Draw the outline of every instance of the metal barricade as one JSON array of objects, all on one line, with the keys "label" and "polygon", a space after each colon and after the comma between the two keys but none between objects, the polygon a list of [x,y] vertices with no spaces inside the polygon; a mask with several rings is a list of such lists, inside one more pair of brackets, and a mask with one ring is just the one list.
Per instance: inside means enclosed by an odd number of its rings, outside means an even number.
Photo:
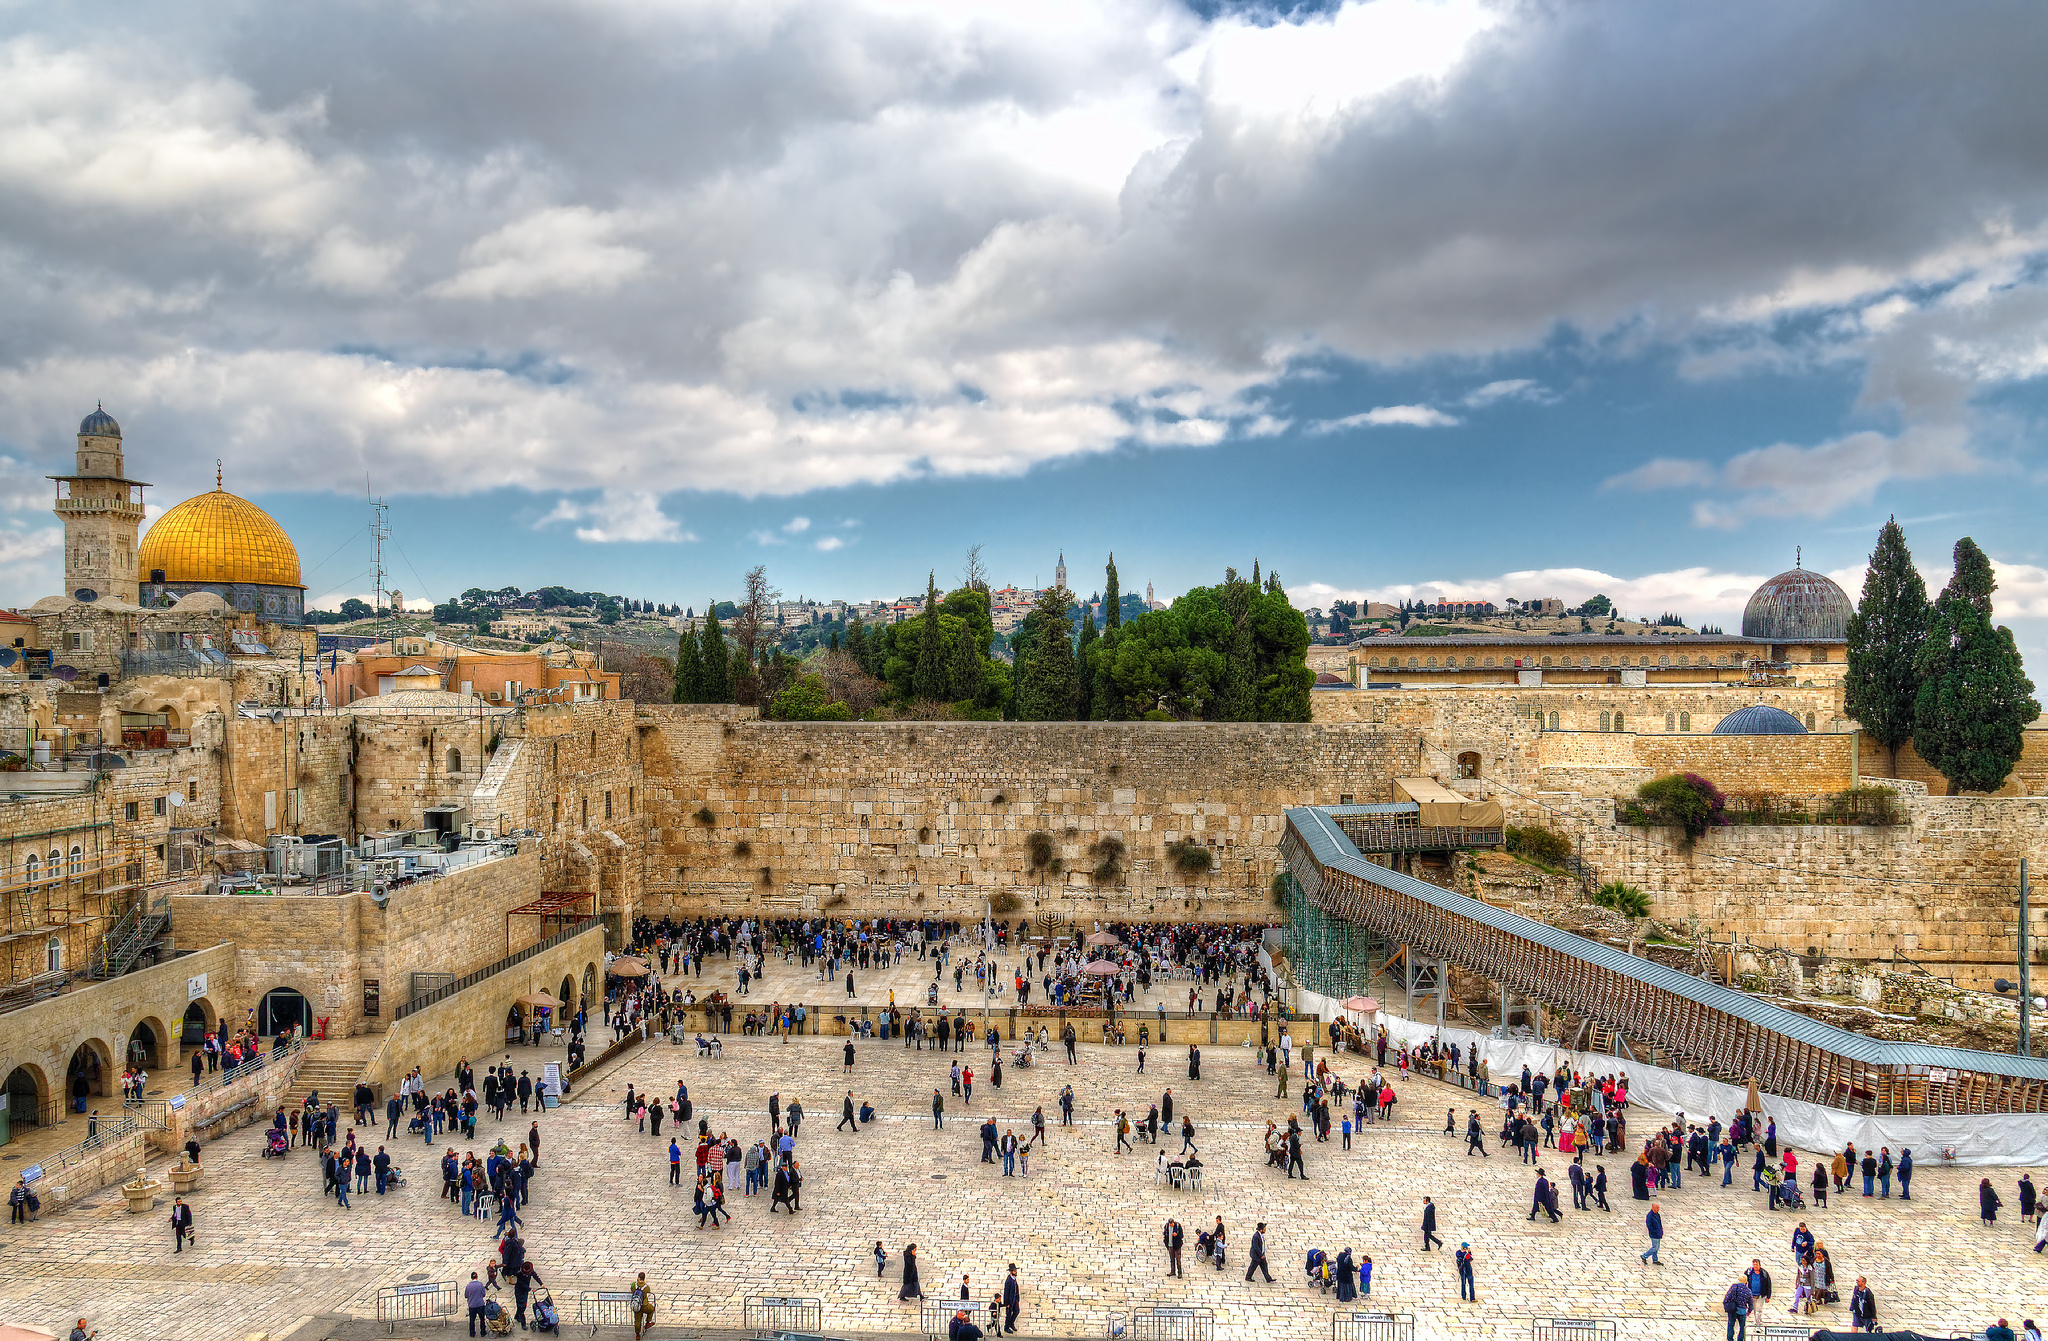
[{"label": "metal barricade", "polygon": [[600,1325],[630,1325],[634,1320],[633,1293],[629,1290],[613,1291],[584,1291],[579,1294],[579,1322],[594,1328]]},{"label": "metal barricade", "polygon": [[1414,1315],[1371,1311],[1339,1311],[1333,1317],[1332,1341],[1414,1341]]},{"label": "metal barricade", "polygon": [[970,1320],[985,1327],[987,1320],[987,1301],[925,1299],[920,1301],[919,1333],[927,1337],[944,1338],[949,1336],[950,1325],[956,1312],[964,1310]]},{"label": "metal barricade", "polygon": [[1532,1320],[1532,1341],[1614,1341],[1616,1334],[1616,1323],[1608,1319],[1562,1318],[1538,1318]]},{"label": "metal barricade", "polygon": [[409,1283],[380,1288],[376,1297],[377,1320],[388,1324],[389,1330],[395,1333],[397,1322],[439,1318],[445,1326],[462,1309],[462,1296],[459,1284],[451,1281]]},{"label": "metal barricade", "polygon": [[1207,1308],[1181,1307],[1156,1307],[1134,1312],[1130,1327],[1130,1341],[1215,1341],[1215,1312]]},{"label": "metal barricade", "polygon": [[1804,1325],[1773,1323],[1750,1329],[1754,1333],[1761,1332],[1760,1341],[1809,1341],[1815,1329]]},{"label": "metal barricade", "polygon": [[822,1328],[822,1300],[816,1297],[748,1296],[744,1304],[744,1326],[751,1337],[766,1338],[777,1332],[795,1332],[816,1333]]}]

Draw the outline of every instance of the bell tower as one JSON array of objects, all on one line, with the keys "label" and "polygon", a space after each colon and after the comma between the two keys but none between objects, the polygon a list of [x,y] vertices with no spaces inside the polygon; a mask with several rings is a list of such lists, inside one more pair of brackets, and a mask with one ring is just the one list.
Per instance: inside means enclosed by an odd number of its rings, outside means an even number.
[{"label": "bell tower", "polygon": [[65,594],[86,601],[111,598],[134,604],[138,601],[137,539],[144,514],[143,483],[125,478],[121,431],[117,422],[100,407],[81,422],[77,437],[76,472],[71,476],[53,476],[58,490],[53,509],[65,528]]}]

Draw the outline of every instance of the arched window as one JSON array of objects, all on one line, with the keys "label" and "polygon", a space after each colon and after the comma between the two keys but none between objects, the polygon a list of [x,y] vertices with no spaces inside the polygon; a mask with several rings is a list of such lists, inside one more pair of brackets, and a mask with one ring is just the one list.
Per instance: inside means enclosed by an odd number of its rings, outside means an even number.
[{"label": "arched window", "polygon": [[1438,663],[1436,657],[1432,656],[1427,658],[1426,665],[1430,668],[1435,668]]},{"label": "arched window", "polygon": [[1544,656],[1541,660],[1541,665],[1544,667],[1550,667],[1552,664],[1552,658],[1548,656]]},{"label": "arched window", "polygon": [[1378,668],[1380,665],[1380,658],[1375,656],[1368,659],[1368,666],[1371,668]]},{"label": "arched window", "polygon": [[1418,658],[1411,656],[1407,659],[1407,667],[1413,669],[1418,667]]},{"label": "arched window", "polygon": [[1668,654],[1659,656],[1658,665],[1661,668],[1670,666],[1670,658]]},{"label": "arched window", "polygon": [[47,943],[46,950],[47,971],[54,973],[63,970],[63,948],[61,940],[56,937],[50,937]]},{"label": "arched window", "polygon": [[40,860],[37,854],[32,852],[27,855],[25,863],[25,884],[30,890],[35,887],[39,872]]},{"label": "arched window", "polygon": [[459,774],[462,770],[462,758],[460,750],[455,748],[449,748],[446,752],[446,772],[451,775]]},{"label": "arched window", "polygon": [[47,855],[47,876],[53,884],[63,879],[64,871],[62,851],[58,849],[51,849]]},{"label": "arched window", "polygon": [[1549,713],[1548,722],[1548,729],[1554,731],[1559,729],[1559,714],[1554,711]]},{"label": "arched window", "polygon": [[1650,664],[1650,658],[1646,655],[1644,655],[1639,658],[1639,666],[1647,668]]},{"label": "arched window", "polygon": [[1667,711],[1665,726],[1666,733],[1671,733],[1675,731],[1676,727],[1676,716],[1675,712]]},{"label": "arched window", "polygon": [[1602,711],[1600,714],[1600,720],[1599,729],[1604,732],[1611,730],[1611,720],[1612,714],[1608,711]]},{"label": "arched window", "polygon": [[1590,669],[1592,663],[1590,655],[1586,655],[1582,654],[1580,658],[1580,667],[1584,669]]},{"label": "arched window", "polygon": [[84,874],[84,865],[83,850],[81,845],[73,845],[70,850],[69,859],[69,874],[74,879],[78,878]]},{"label": "arched window", "polygon": [[1613,720],[1612,729],[1617,732],[1624,730],[1624,721],[1622,712],[1616,711],[1613,716]]},{"label": "arched window", "polygon": [[1805,714],[1805,726],[1809,732],[1814,731],[1816,719],[1814,713],[1810,711]]},{"label": "arched window", "polygon": [[1485,667],[1490,668],[1495,667],[1495,658],[1491,656],[1486,656],[1483,663]]},{"label": "arched window", "polygon": [[1691,730],[1691,720],[1689,711],[1681,711],[1679,714],[1679,730],[1683,733],[1689,733]]},{"label": "arched window", "polygon": [[1603,655],[1600,659],[1600,666],[1604,668],[1611,666],[1611,661],[1609,656]]},{"label": "arched window", "polygon": [[1457,777],[1461,779],[1477,779],[1480,775],[1480,755],[1473,751],[1461,752],[1457,757]]}]

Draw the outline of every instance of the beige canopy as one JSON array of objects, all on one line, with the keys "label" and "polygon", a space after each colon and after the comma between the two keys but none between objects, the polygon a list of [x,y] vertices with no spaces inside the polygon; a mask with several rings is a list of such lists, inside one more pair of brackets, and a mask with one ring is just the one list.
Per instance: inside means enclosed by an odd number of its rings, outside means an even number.
[{"label": "beige canopy", "polygon": [[1472,800],[1428,778],[1398,778],[1393,783],[1396,799],[1414,801],[1420,804],[1420,824],[1426,827],[1496,828],[1504,824],[1504,812],[1499,802]]},{"label": "beige canopy", "polygon": [[535,1008],[559,1008],[563,1003],[549,993],[542,991],[536,991],[517,998],[517,1004]]}]

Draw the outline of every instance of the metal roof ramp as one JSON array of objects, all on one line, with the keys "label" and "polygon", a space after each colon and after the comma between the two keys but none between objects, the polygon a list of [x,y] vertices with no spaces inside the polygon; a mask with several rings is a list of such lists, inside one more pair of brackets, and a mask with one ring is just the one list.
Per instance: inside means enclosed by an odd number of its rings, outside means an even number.
[{"label": "metal roof ramp", "polygon": [[1367,862],[1337,822],[1359,808],[1289,808],[1282,852],[1292,873],[1315,906],[1607,1027],[1654,1043],[1692,1069],[1739,1083],[1752,1080],[1774,1094],[1850,1111],[1883,1114],[2048,1113],[2048,1059],[1876,1040],[1826,1024],[1754,997]]}]

